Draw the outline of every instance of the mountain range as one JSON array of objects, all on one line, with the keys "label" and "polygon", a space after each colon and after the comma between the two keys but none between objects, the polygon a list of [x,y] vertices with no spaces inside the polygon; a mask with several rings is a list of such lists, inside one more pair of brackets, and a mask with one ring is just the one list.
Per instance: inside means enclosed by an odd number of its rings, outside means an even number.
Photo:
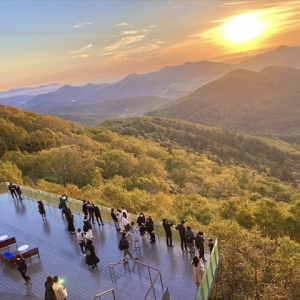
[{"label": "mountain range", "polygon": [[183,120],[222,128],[230,130],[241,131],[252,133],[290,133],[300,130],[300,70],[291,68],[281,67],[268,67],[259,72],[238,69],[230,72],[221,78],[205,85],[196,90],[189,95],[169,103],[162,107],[154,111],[148,113],[149,116],[156,116]]}]

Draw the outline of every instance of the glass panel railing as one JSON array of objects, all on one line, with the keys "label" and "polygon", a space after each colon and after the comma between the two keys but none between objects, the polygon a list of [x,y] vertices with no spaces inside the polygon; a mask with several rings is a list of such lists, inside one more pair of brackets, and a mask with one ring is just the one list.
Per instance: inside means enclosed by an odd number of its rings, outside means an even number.
[{"label": "glass panel railing", "polygon": [[207,300],[209,295],[209,292],[213,282],[218,266],[220,260],[219,251],[219,247],[217,239],[215,239],[215,242],[214,247],[210,256],[210,258],[207,263],[206,268],[205,274],[203,276],[198,291],[197,290],[196,300]]}]

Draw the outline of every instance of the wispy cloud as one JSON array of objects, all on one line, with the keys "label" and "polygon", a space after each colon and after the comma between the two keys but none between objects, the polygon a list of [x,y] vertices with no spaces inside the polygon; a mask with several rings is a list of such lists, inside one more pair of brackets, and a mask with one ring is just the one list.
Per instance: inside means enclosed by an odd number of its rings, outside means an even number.
[{"label": "wispy cloud", "polygon": [[130,36],[122,38],[120,41],[116,42],[109,46],[105,48],[105,50],[110,51],[116,50],[120,48],[133,43],[138,42],[144,39],[145,37],[145,35],[140,35],[136,36]]},{"label": "wispy cloud", "polygon": [[119,26],[125,26],[134,27],[129,23],[124,22],[117,24],[113,25],[114,27]]},{"label": "wispy cloud", "polygon": [[85,58],[89,56],[89,52],[94,51],[90,48],[92,48],[92,44],[88,44],[88,45],[82,48],[74,50],[69,52],[69,54],[76,54],[71,56],[74,58]]},{"label": "wispy cloud", "polygon": [[68,53],[72,54],[81,53],[87,51],[85,50],[90,50],[92,46],[92,44],[88,44],[88,45],[82,48],[75,50],[74,50]]},{"label": "wispy cloud", "polygon": [[140,31],[134,30],[130,30],[128,31],[123,31],[121,34],[123,35],[136,34]]},{"label": "wispy cloud", "polygon": [[155,25],[152,25],[148,26],[148,28],[155,28],[157,26]]},{"label": "wispy cloud", "polygon": [[89,22],[85,22],[87,23],[79,23],[74,25],[73,28],[76,28],[83,27],[93,24]]}]

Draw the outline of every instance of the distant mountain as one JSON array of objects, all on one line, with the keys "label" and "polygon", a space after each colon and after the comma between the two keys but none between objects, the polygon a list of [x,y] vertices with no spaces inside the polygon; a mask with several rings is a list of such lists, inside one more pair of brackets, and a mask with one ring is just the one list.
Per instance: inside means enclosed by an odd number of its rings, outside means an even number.
[{"label": "distant mountain", "polygon": [[221,78],[203,86],[187,96],[169,103],[163,107],[149,113],[146,115],[180,119],[188,121],[226,129],[251,133],[290,133],[300,130],[300,70],[296,69],[280,67],[269,67],[259,72],[254,72],[240,69],[232,71]]},{"label": "distant mountain", "polygon": [[108,119],[117,118],[123,118],[133,116],[142,116],[147,112],[157,108],[172,101],[174,99],[167,98],[163,98],[152,96],[144,96],[142,97],[136,97],[120,99],[114,99],[110,100],[102,101],[98,103],[81,105],[65,106],[58,106],[54,108],[47,110],[41,113],[50,114],[65,118],[72,121],[79,123],[85,126],[94,126]]},{"label": "distant mountain", "polygon": [[0,92],[0,98],[5,98],[14,96],[27,95],[36,95],[55,91],[61,87],[61,85],[57,83],[53,83],[49,85],[41,85],[37,87],[30,87],[14,89],[9,90]]},{"label": "distant mountain", "polygon": [[38,110],[38,106],[48,102],[49,103],[53,103],[52,107],[57,106],[57,103],[66,102],[70,104],[78,100],[83,99],[87,99],[91,97],[97,92],[106,87],[110,85],[106,83],[102,84],[92,84],[90,83],[84,86],[75,86],[65,85],[58,89],[57,91],[38,95],[20,107],[24,109]]},{"label": "distant mountain", "polygon": [[300,68],[300,47],[289,47],[283,45],[274,50],[269,51],[252,57],[241,62],[237,66],[240,68],[256,71],[262,70],[264,68],[270,66],[283,66],[287,67]]},{"label": "distant mountain", "polygon": [[99,100],[114,99],[141,96],[155,96],[169,98],[177,98],[188,94],[192,91],[206,83],[207,83],[224,75],[236,67],[233,65],[216,62],[203,61],[195,63],[188,62],[179,66],[166,67],[158,71],[145,74],[131,74],[129,75],[119,82],[106,88],[95,94],[93,98]]},{"label": "distant mountain", "polygon": [[12,105],[10,106],[18,107],[30,100],[35,96],[33,95],[22,95],[18,96],[14,96],[6,98],[0,98],[0,103],[7,106]]}]

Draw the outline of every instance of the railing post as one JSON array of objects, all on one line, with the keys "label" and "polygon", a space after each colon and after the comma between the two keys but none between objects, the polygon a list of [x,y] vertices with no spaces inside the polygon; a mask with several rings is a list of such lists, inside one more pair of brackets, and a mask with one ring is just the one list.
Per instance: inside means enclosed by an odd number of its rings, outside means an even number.
[{"label": "railing post", "polygon": [[150,270],[148,265],[148,270],[151,283],[152,285],[152,280]]},{"label": "railing post", "polygon": [[116,300],[114,290],[113,288],[112,293],[113,291],[113,296],[114,300]]},{"label": "railing post", "polygon": [[160,278],[162,287],[162,291],[164,289],[162,280],[161,271],[160,274]]}]

